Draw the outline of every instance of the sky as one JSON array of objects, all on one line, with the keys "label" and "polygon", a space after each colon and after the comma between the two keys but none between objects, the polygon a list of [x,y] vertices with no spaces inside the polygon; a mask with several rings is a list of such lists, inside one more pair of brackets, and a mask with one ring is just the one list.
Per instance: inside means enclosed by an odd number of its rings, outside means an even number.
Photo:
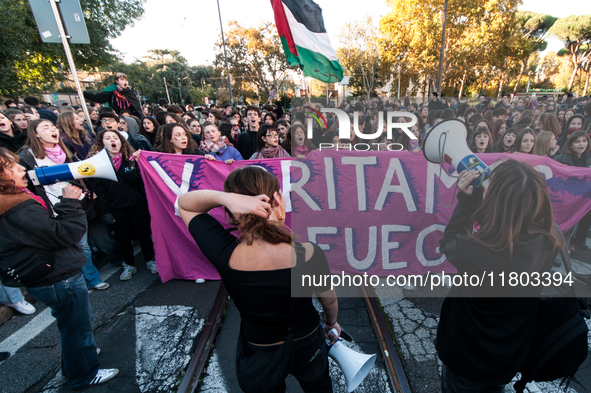
[{"label": "sky", "polygon": [[[214,47],[220,33],[220,25],[216,0],[146,0],[144,16],[132,27],[128,27],[118,38],[111,41],[114,47],[122,53],[125,62],[129,63],[146,56],[148,49],[170,49],[179,50],[191,66],[200,65],[211,65],[215,56]],[[323,10],[326,29],[334,48],[338,47],[338,35],[341,27],[345,22],[362,20],[371,15],[376,21],[388,11],[385,0],[365,0],[361,1],[341,0],[315,0]],[[243,26],[253,26],[262,21],[274,21],[270,0],[219,0],[224,28],[226,31],[228,22],[235,20]],[[591,0],[524,0],[520,9],[548,14],[558,17],[563,17],[575,14],[591,14]],[[558,40],[549,38],[547,51],[559,51],[562,46]]]}]

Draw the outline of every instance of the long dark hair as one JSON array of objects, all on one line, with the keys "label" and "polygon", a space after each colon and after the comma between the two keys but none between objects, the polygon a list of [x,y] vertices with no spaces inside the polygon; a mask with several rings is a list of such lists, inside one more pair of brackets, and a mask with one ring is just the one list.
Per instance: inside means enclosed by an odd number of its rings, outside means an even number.
[{"label": "long dark hair", "polygon": [[531,128],[527,127],[519,131],[517,135],[516,140],[513,146],[512,152],[516,152],[521,153],[521,146],[524,136],[529,133],[529,134],[533,135],[534,139],[534,146],[529,153],[525,153],[528,154],[533,154],[533,151],[535,147],[535,133]]},{"label": "long dark hair", "polygon": [[231,123],[225,122],[220,124],[218,128],[222,136],[226,136],[231,144],[236,147],[236,141],[232,136],[232,130],[233,126]]},{"label": "long dark hair", "polygon": [[485,149],[486,154],[487,153],[492,152],[493,148],[493,138],[488,128],[483,126],[478,126],[475,130],[471,135],[470,138],[469,147],[472,151],[473,152],[477,153],[477,148],[475,139],[477,135],[484,134],[488,136],[488,143]]},{"label": "long dark hair", "polygon": [[509,249],[510,260],[513,255],[514,242],[519,241],[520,237],[530,234],[543,234],[553,249],[559,249],[562,245],[559,237],[553,230],[553,213],[549,195],[544,178],[530,164],[510,159],[501,163],[491,172],[489,185],[483,203],[474,214],[471,219],[471,223],[478,222],[481,226],[480,230],[475,232],[468,228],[468,235],[473,238],[480,244],[495,251]]},{"label": "long dark hair", "polygon": [[194,154],[197,149],[197,144],[193,139],[191,135],[190,130],[182,124],[176,123],[169,123],[161,126],[161,143],[158,149],[158,151],[166,153],[176,153],[171,141],[173,130],[174,128],[178,127],[182,128],[185,132],[187,137],[187,146],[182,152],[182,154]]},{"label": "long dark hair", "polygon": [[[247,245],[251,245],[254,240],[261,240],[273,244],[279,244],[284,243],[291,244],[292,238],[292,234],[286,226],[277,221],[270,221],[255,215],[240,215],[234,216],[227,208],[226,211],[230,218],[230,224],[236,227],[239,232],[239,240],[246,241]],[[276,192],[280,192],[280,184],[277,178],[269,172],[259,167],[251,166],[248,166],[232,171],[224,183],[224,191],[239,194],[255,196],[263,194],[267,195],[270,199],[270,204],[274,203],[273,197]]]},{"label": "long dark hair", "polygon": [[[23,151],[30,148],[34,156],[35,157],[41,159],[45,158],[46,154],[45,150],[41,141],[37,136],[36,130],[40,123],[47,122],[53,125],[53,124],[50,120],[42,119],[37,119],[30,121],[27,127],[27,141],[21,149]],[[60,137],[57,143],[65,153],[68,161],[72,161],[72,154],[69,150],[64,144]]]},{"label": "long dark hair", "polygon": [[587,147],[584,153],[591,151],[591,143],[589,135],[584,131],[583,130],[579,130],[574,132],[569,136],[569,137],[564,146],[563,150],[563,154],[572,154],[572,146],[576,140],[580,137],[585,137],[588,143]]},{"label": "long dark hair", "polygon": [[[153,117],[149,116],[145,117],[141,120],[141,122],[139,132],[141,135],[145,136],[152,145],[154,144],[155,138],[157,131],[160,126],[160,125]],[[145,119],[149,121],[153,124],[153,128],[154,126],[153,132],[148,132],[145,130],[144,123]]]},{"label": "long dark hair", "polygon": [[120,132],[116,130],[111,130],[105,129],[99,132],[87,157],[88,158],[92,157],[98,153],[104,148],[103,137],[106,132],[112,132],[116,134],[119,138],[121,142],[121,149],[122,157],[128,162],[130,166],[135,166],[135,160],[131,161],[129,160],[134,152],[134,150],[130,143],[124,138]]},{"label": "long dark hair", "polygon": [[67,111],[60,114],[57,119],[56,126],[59,130],[65,134],[75,145],[82,145],[84,141],[88,146],[91,142],[91,141],[86,131],[84,130],[78,130],[74,128],[74,117],[75,113],[71,111]]}]

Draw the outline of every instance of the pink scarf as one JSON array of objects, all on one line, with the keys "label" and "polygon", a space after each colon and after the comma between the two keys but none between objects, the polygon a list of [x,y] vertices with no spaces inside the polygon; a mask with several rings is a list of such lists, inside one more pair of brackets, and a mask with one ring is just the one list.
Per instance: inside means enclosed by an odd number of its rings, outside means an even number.
[{"label": "pink scarf", "polygon": [[111,158],[111,159],[116,171],[118,171],[121,166],[122,160],[122,154],[121,152],[116,156]]},{"label": "pink scarf", "polygon": [[266,159],[277,158],[290,157],[288,153],[280,146],[279,145],[275,147],[270,147],[262,148],[258,153],[255,158],[256,159]]},{"label": "pink scarf", "polygon": [[308,153],[309,152],[307,147],[304,145],[302,146],[296,146],[295,150],[294,151],[294,155],[296,158],[299,154],[300,155],[306,156]]},{"label": "pink scarf", "polygon": [[200,149],[207,153],[218,153],[220,149],[224,149],[229,146],[233,146],[229,141],[226,136],[220,136],[218,142],[214,144],[214,143],[206,139],[202,139],[200,143]]},{"label": "pink scarf", "polygon": [[49,211],[44,201],[41,197],[34,194],[29,190],[26,188],[22,188],[20,189],[38,202],[48,211]]},{"label": "pink scarf", "polygon": [[66,154],[59,145],[60,144],[56,144],[55,146],[51,148],[45,147],[44,148],[47,158],[48,156],[54,163],[59,164],[63,164],[66,160]]}]

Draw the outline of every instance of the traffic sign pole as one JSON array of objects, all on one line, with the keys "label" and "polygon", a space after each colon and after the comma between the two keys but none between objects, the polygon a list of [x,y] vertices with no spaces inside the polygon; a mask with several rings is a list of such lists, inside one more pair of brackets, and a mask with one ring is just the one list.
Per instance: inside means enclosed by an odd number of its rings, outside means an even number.
[{"label": "traffic sign pole", "polygon": [[69,44],[69,37],[66,32],[58,6],[59,0],[49,0],[57,25],[65,52],[74,81],[75,85],[88,126],[93,129],[91,120],[83,94],[81,86]]}]

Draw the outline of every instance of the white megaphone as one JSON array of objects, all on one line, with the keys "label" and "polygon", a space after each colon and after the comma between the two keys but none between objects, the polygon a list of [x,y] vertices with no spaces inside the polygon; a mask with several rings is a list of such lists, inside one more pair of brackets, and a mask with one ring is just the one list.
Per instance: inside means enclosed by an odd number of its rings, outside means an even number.
[{"label": "white megaphone", "polygon": [[106,149],[104,149],[94,156],[82,161],[45,167],[41,167],[28,171],[29,177],[34,185],[38,186],[45,185],[49,185],[57,182],[75,179],[81,179],[94,177],[117,181],[115,170],[111,160]]},{"label": "white megaphone", "polygon": [[366,377],[376,361],[376,354],[369,355],[357,352],[345,346],[340,338],[334,344],[328,345],[329,341],[327,339],[327,344],[329,347],[329,356],[336,361],[345,376],[347,383],[347,392],[353,392]]},{"label": "white megaphone", "polygon": [[490,172],[490,168],[478,157],[470,150],[466,142],[467,134],[467,128],[465,122],[455,119],[449,119],[441,122],[432,128],[426,136],[423,145],[423,152],[426,159],[430,162],[438,164],[445,162],[453,166],[459,174],[464,170],[468,170],[477,169],[482,175],[471,183],[474,187],[479,186],[486,186]]}]

